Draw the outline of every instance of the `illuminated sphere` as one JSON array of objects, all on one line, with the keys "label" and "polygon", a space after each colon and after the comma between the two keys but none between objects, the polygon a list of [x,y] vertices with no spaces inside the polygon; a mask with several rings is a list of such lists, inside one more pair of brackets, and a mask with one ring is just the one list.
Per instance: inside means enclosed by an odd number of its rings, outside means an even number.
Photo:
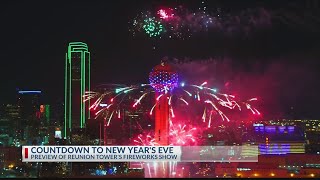
[{"label": "illuminated sphere", "polygon": [[174,88],[178,86],[178,74],[174,69],[173,67],[168,64],[164,63],[161,63],[153,68],[149,75],[149,80],[150,84],[157,92],[161,92],[170,91],[174,89]]}]

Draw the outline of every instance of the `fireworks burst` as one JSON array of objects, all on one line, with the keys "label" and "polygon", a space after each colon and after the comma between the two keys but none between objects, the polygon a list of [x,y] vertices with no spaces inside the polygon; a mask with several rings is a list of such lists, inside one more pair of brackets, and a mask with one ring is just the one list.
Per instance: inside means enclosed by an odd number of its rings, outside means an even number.
[{"label": "fireworks burst", "polygon": [[170,120],[170,131],[169,136],[171,144],[169,145],[174,146],[189,145],[196,142],[196,137],[195,139],[194,134],[196,130],[196,128],[192,128],[188,130],[186,129],[186,125],[182,125],[180,124],[176,126]]},{"label": "fireworks burst", "polygon": [[[155,132],[149,132],[147,133],[139,134],[137,137],[132,139],[132,144],[136,146],[156,146],[159,144],[155,142],[154,133]],[[164,165],[164,162],[140,162],[139,164],[140,167],[145,169],[145,177],[147,178],[151,178],[157,175],[157,166],[161,166]],[[172,172],[175,172],[177,167],[177,162],[169,162],[169,167],[170,167],[169,171],[170,173],[168,174],[172,174]]]},{"label": "fireworks burst", "polygon": [[[252,98],[246,101],[237,101],[235,96],[226,94],[220,93],[215,89],[212,89],[203,85],[190,85],[184,84],[174,88],[174,91],[160,93],[156,98],[155,102],[151,109],[150,108],[149,114],[152,115],[158,101],[162,98],[168,98],[168,103],[170,111],[171,118],[175,118],[174,111],[176,102],[181,102],[187,106],[190,105],[191,101],[195,100],[210,105],[205,107],[202,117],[203,122],[207,122],[209,127],[211,126],[211,122],[214,115],[219,115],[223,121],[231,121],[228,117],[223,111],[223,109],[229,109],[241,111],[245,109],[249,110],[252,114],[256,115],[260,115],[260,112],[249,103],[258,99],[256,98]],[[151,84],[141,84],[125,87],[120,88],[115,88],[102,93],[96,92],[86,92],[85,101],[92,99],[96,99],[89,109],[93,110],[97,110],[95,114],[97,119],[100,115],[108,120],[108,127],[110,123],[115,114],[118,116],[114,116],[120,118],[120,112],[119,108],[125,98],[128,98],[130,93],[135,92],[142,93],[142,95],[137,98],[135,102],[133,102],[132,107],[138,107],[148,95],[152,95],[152,97],[156,93]]]},{"label": "fireworks burst", "polygon": [[[146,11],[148,12],[141,12],[138,16],[134,18],[129,29],[133,33],[134,37],[138,33],[144,32],[143,28],[147,21],[148,23],[152,18],[150,27],[153,32],[155,24],[162,25],[162,28],[166,30],[165,33],[166,37],[171,38],[186,39],[191,37],[194,33],[203,32],[207,32],[210,30],[219,31],[228,34],[236,34],[236,32],[241,32],[247,35],[251,31],[257,28],[270,26],[271,22],[271,13],[264,9],[258,8],[244,10],[236,14],[232,14],[225,12],[223,12],[221,8],[213,9],[208,7],[204,1],[198,6],[200,7],[193,10],[186,8],[182,5],[170,8],[161,8],[154,12]],[[145,33],[151,37],[160,36],[160,33],[164,31],[150,34],[150,31],[145,31]],[[152,23],[156,21],[157,23]]]},{"label": "fireworks burst", "polygon": [[173,10],[174,9],[169,8],[167,9],[161,9],[157,11],[157,14],[160,16],[158,17],[165,20],[169,20],[174,17]]},{"label": "fireworks burst", "polygon": [[[154,146],[159,145],[155,142],[154,133],[149,132],[149,133],[144,132],[143,134],[136,135],[138,136],[132,140],[133,145],[140,146]],[[146,172],[146,176],[144,177],[148,177],[151,178],[153,173],[154,173],[155,169],[156,168],[151,168],[153,167],[155,163],[151,163],[149,162],[145,163],[143,162],[138,163],[140,164],[141,168],[143,168],[147,170]]]},{"label": "fireworks burst", "polygon": [[84,96],[84,101],[91,99],[96,99],[89,109],[95,111],[96,118],[101,116],[106,120],[108,120],[107,127],[110,124],[113,117],[121,117],[120,110],[120,106],[124,104],[130,103],[129,99],[136,99],[132,102],[132,108],[136,108],[143,103],[144,100],[149,96],[155,97],[156,96],[154,104],[150,110],[149,114],[152,115],[155,108],[160,100],[168,104],[171,118],[175,118],[174,109],[179,102],[183,103],[187,108],[194,101],[202,102],[205,108],[202,118],[203,122],[208,122],[208,127],[211,127],[211,122],[215,115],[219,115],[222,120],[230,121],[226,114],[222,111],[226,109],[237,110],[242,111],[242,109],[246,109],[255,115],[260,115],[260,112],[250,104],[252,101],[256,101],[258,98],[252,98],[245,101],[239,101],[235,96],[221,93],[214,89],[207,87],[208,83],[204,82],[199,85],[189,85],[185,83],[178,83],[178,74],[169,64],[161,63],[162,64],[157,66],[149,73],[149,78],[150,84],[141,84],[129,86],[114,85],[109,87],[109,89],[105,89],[101,92],[87,92]]},{"label": "fireworks burst", "polygon": [[163,25],[158,21],[154,19],[156,18],[148,18],[144,20],[144,23],[143,28],[146,33],[151,37],[159,36],[164,30]]},{"label": "fireworks burst", "polygon": [[141,134],[139,134],[133,141],[135,145],[142,146],[155,146],[159,144],[156,142],[155,141],[154,135],[152,135],[149,133],[145,135]]}]

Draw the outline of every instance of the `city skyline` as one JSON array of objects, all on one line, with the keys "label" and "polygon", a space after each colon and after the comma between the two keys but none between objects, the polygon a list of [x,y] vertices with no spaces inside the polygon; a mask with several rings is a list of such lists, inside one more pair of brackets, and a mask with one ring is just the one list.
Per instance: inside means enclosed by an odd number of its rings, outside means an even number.
[{"label": "city skyline", "polygon": [[202,0],[192,1],[178,0],[100,1],[96,0],[88,1],[44,2],[35,0],[31,1],[5,1],[1,7],[0,80],[1,87],[0,100],[0,178],[42,178],[46,177],[67,178],[116,178],[120,177],[169,178],[320,178],[320,113],[318,105],[320,101],[320,0]]},{"label": "city skyline", "polygon": [[[156,7],[159,3],[155,2],[147,3],[140,1],[129,6],[124,6],[125,2],[110,3],[96,2],[79,2],[76,7],[70,2],[62,4],[53,4],[49,7],[33,9],[37,7],[37,1],[32,2],[7,2],[2,17],[10,16],[12,21],[4,20],[5,28],[1,29],[2,34],[12,34],[12,36],[6,36],[1,46],[2,51],[1,58],[5,59],[1,68],[0,80],[3,87],[3,92],[0,96],[1,103],[14,102],[14,97],[17,89],[40,89],[44,92],[47,102],[54,103],[63,103],[64,77],[64,55],[65,49],[69,42],[80,41],[87,43],[91,50],[92,68],[94,73],[91,78],[93,87],[105,83],[113,83],[117,82],[129,84],[149,81],[146,77],[150,68],[159,63],[162,58],[166,56],[172,59],[176,58],[183,61],[186,57],[194,61],[209,59],[218,59],[229,58],[239,72],[252,71],[256,70],[255,65],[262,67],[257,71],[262,77],[266,69],[276,62],[282,65],[281,70],[285,71],[287,66],[293,71],[298,71],[299,75],[292,75],[287,73],[287,77],[282,80],[288,83],[271,90],[283,93],[296,88],[296,92],[288,93],[282,96],[280,111],[294,107],[301,118],[318,118],[320,114],[315,107],[320,98],[318,94],[319,85],[316,80],[319,76],[317,67],[319,58],[318,43],[319,35],[315,33],[318,27],[315,19],[304,22],[309,26],[299,26],[298,20],[292,19],[286,23],[275,21],[270,28],[258,30],[249,37],[242,35],[227,36],[220,33],[201,37],[196,37],[186,40],[148,39],[142,36],[132,37],[128,31],[129,21],[139,12],[151,7]],[[218,1],[216,2],[206,2],[211,9],[218,7],[224,8],[230,6],[230,12],[235,14],[243,7],[253,8],[263,6],[268,13],[278,12],[278,9],[284,8],[288,9],[278,16],[289,18],[288,13],[292,13],[295,8],[300,12],[314,13],[317,7],[310,7],[311,1],[306,2],[294,1],[288,4],[284,2],[258,2],[244,1],[240,5],[236,3]],[[78,15],[84,18],[90,19],[85,26],[80,25],[79,20],[69,21],[65,18],[67,13],[80,11],[87,6],[91,7],[87,15]],[[13,44],[19,43],[25,47],[18,53],[14,53]],[[23,18],[28,18],[30,29],[19,28],[19,24],[24,27]],[[165,2],[164,5],[178,4],[182,2]],[[195,3],[185,3],[186,7],[193,6]],[[8,81],[8,76],[16,81]],[[290,81],[299,78],[300,82]],[[47,43],[49,48],[40,44]],[[10,8],[21,3],[17,8]],[[288,100],[298,97],[296,101]],[[55,14],[54,19],[49,13]],[[28,7],[30,8],[18,9],[21,7]],[[42,16],[35,15],[42,12]],[[223,84],[215,84],[219,87]],[[123,15],[118,16],[117,12]],[[140,47],[135,44],[142,44]]]}]

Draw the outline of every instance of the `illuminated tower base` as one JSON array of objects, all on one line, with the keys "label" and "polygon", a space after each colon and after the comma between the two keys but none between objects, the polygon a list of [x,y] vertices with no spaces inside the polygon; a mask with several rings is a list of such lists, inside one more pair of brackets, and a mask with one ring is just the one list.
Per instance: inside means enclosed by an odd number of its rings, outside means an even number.
[{"label": "illuminated tower base", "polygon": [[[161,146],[165,146],[169,145],[169,113],[168,96],[169,95],[165,94],[158,100],[156,107],[155,108],[155,141]],[[156,93],[156,97],[158,97],[160,94],[161,93]]]},{"label": "illuminated tower base", "polygon": [[[158,103],[155,108],[155,140],[159,146],[168,146],[169,144],[169,111],[168,98],[168,94],[164,94],[158,101],[157,103]],[[159,162],[156,168],[156,172],[155,177],[160,178],[165,178],[169,177],[169,166],[168,162]],[[157,97],[161,94],[160,93],[156,93],[156,97]]]}]

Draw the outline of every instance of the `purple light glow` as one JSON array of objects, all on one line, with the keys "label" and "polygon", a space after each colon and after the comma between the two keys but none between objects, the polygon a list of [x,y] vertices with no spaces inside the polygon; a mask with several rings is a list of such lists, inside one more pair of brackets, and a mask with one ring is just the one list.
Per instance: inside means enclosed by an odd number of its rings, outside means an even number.
[{"label": "purple light glow", "polygon": [[286,154],[290,153],[290,150],[291,148],[289,144],[269,144],[271,145],[264,144],[260,144],[259,146],[259,150],[261,153],[262,154]]},{"label": "purple light glow", "polygon": [[149,76],[149,80],[150,84],[156,91],[160,92],[164,92],[173,90],[174,88],[178,86],[178,73],[172,69],[172,68],[170,65],[162,63],[154,68],[150,73]]}]

